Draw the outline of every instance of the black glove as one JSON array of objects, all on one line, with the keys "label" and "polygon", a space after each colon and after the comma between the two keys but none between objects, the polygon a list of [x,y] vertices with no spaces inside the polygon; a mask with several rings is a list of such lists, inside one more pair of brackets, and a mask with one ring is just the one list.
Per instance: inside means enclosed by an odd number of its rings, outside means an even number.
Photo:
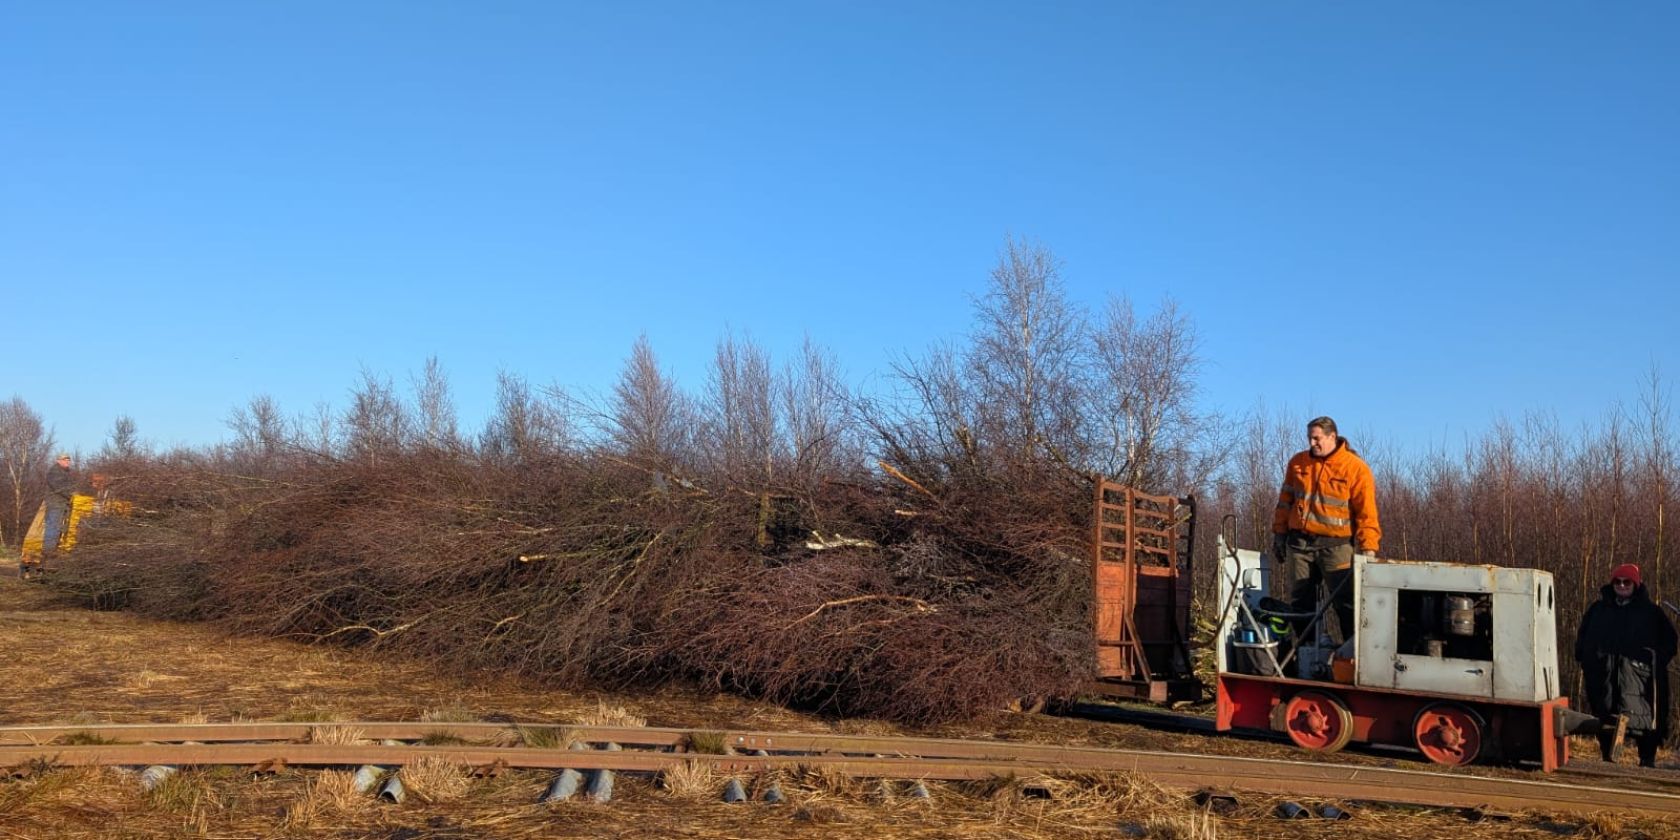
[{"label": "black glove", "polygon": [[1282,563],[1285,557],[1287,549],[1287,534],[1274,534],[1272,539],[1271,552],[1271,556],[1274,563]]}]

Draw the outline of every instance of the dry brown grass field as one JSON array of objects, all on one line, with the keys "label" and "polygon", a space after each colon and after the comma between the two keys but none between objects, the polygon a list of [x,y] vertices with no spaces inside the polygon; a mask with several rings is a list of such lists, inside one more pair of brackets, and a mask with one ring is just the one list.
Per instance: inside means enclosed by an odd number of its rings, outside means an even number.
[{"label": "dry brown grass field", "polygon": [[[695,773],[658,778],[622,776],[612,803],[537,804],[549,776],[538,772],[511,772],[486,780],[466,780],[457,767],[425,766],[409,770],[410,798],[398,805],[355,793],[346,773],[294,769],[256,779],[235,768],[189,769],[145,793],[132,773],[116,769],[60,769],[0,782],[0,838],[495,838],[610,837],[1038,838],[1067,837],[1242,838],[1679,837],[1680,831],[1648,820],[1574,819],[1537,813],[1476,817],[1458,812],[1337,802],[1355,815],[1348,821],[1278,819],[1276,799],[1248,798],[1226,813],[1209,813],[1183,791],[1161,789],[1144,779],[1108,775],[932,786],[932,800],[919,801],[870,781],[812,775],[781,780],[789,803],[726,805],[717,796],[723,781]],[[248,720],[487,720],[556,725],[644,721],[653,726],[890,734],[909,731],[878,721],[829,719],[696,689],[635,696],[559,692],[535,683],[487,674],[445,673],[423,662],[395,662],[336,649],[227,635],[211,626],[164,623],[125,614],[86,610],[9,576],[0,578],[0,628],[7,646],[0,682],[0,723],[184,722]],[[1000,713],[915,734],[1298,758],[1286,745],[1155,731],[1126,724]],[[1393,758],[1349,752],[1335,760],[1394,765]]]}]

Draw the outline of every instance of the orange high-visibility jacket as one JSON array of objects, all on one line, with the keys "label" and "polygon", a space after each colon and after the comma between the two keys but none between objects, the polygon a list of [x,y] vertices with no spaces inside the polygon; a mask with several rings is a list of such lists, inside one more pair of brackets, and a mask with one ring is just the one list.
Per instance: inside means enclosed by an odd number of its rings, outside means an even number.
[{"label": "orange high-visibility jacket", "polygon": [[1286,467],[1272,524],[1274,534],[1293,530],[1321,536],[1352,537],[1358,551],[1374,553],[1378,550],[1381,535],[1372,474],[1367,464],[1342,440],[1329,456],[1317,459],[1308,449],[1293,456]]}]

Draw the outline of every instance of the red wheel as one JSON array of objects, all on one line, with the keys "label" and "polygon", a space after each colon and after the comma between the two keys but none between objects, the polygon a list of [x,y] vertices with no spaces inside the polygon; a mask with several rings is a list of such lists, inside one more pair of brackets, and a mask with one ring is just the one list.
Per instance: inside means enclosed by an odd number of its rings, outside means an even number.
[{"label": "red wheel", "polygon": [[1320,752],[1336,752],[1346,746],[1352,738],[1353,724],[1351,712],[1342,701],[1333,695],[1316,691],[1304,691],[1293,696],[1286,701],[1284,714],[1285,730],[1293,743],[1305,749]]},{"label": "red wheel", "polygon": [[1475,760],[1481,749],[1483,737],[1483,726],[1479,717],[1469,709],[1453,703],[1434,703],[1422,709],[1414,720],[1413,733],[1417,748],[1431,761],[1438,764],[1453,766],[1469,764]]}]

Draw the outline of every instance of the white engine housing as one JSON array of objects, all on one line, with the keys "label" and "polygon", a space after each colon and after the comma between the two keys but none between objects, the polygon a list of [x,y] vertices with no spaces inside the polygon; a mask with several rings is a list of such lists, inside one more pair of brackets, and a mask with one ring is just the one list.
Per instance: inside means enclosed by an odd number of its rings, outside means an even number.
[{"label": "white engine housing", "polygon": [[[1515,702],[1544,702],[1560,697],[1553,580],[1550,573],[1535,569],[1370,559],[1359,556],[1354,566],[1356,642],[1342,651],[1354,659],[1352,681],[1357,686]],[[1220,538],[1219,596],[1222,608],[1215,652],[1219,672],[1274,675],[1284,650],[1264,622],[1252,617],[1261,614],[1261,599],[1271,588],[1271,568],[1260,553],[1230,547]],[[1322,634],[1296,647],[1284,672],[1316,680],[1329,680],[1333,646]]]},{"label": "white engine housing", "polygon": [[[1429,562],[1402,562],[1357,558],[1355,568],[1357,647],[1355,681],[1357,685],[1523,702],[1541,702],[1559,697],[1553,578],[1542,570]],[[1421,636],[1438,635],[1445,620],[1431,620],[1429,604],[1442,602],[1452,596],[1476,603],[1474,634],[1463,637],[1471,655],[1453,655],[1453,650],[1431,649],[1431,641]]]}]

